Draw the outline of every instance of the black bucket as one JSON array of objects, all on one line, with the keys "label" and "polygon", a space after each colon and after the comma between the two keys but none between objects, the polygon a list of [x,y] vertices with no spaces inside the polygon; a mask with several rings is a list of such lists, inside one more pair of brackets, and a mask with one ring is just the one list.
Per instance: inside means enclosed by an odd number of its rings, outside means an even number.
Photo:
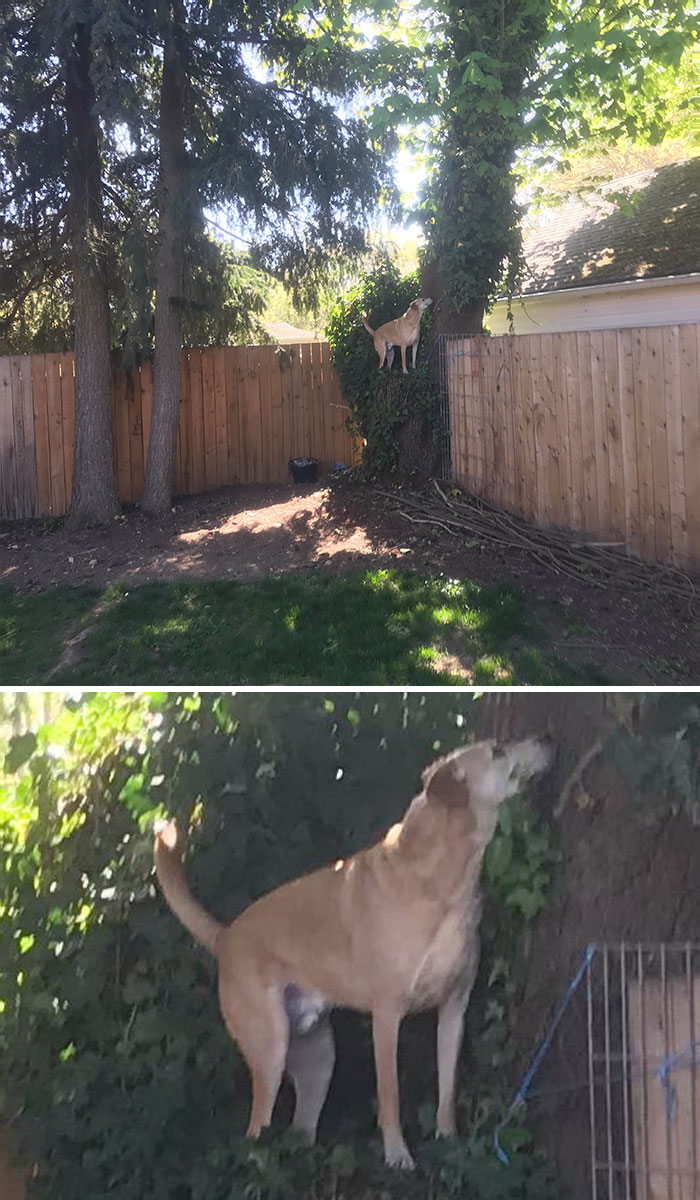
[{"label": "black bucket", "polygon": [[292,472],[294,482],[298,484],[303,483],[313,483],[317,481],[319,460],[310,456],[305,458],[294,458],[289,460],[289,466]]}]

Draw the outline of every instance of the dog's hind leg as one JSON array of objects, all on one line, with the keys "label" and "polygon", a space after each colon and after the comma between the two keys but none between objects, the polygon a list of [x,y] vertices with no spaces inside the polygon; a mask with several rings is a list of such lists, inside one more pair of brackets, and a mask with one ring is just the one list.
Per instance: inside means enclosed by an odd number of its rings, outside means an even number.
[{"label": "dog's hind leg", "polygon": [[227,988],[225,993],[221,990],[221,1008],[228,1030],[238,1044],[250,1071],[252,1086],[252,1104],[247,1136],[257,1138],[263,1128],[270,1125],[274,1106],[283,1076],[289,1041],[289,1022],[281,989],[260,983],[256,985],[249,979],[244,987]]},{"label": "dog's hind leg", "polygon": [[335,1062],[334,1038],[330,1020],[326,1018],[320,1020],[310,1032],[290,1039],[286,1063],[286,1070],[293,1082],[296,1098],[292,1127],[301,1132],[311,1145],[315,1142],[318,1122],[327,1094]]},{"label": "dog's hind leg", "polygon": [[395,351],[393,345],[388,344],[386,350],[386,361],[389,371],[392,367]]}]

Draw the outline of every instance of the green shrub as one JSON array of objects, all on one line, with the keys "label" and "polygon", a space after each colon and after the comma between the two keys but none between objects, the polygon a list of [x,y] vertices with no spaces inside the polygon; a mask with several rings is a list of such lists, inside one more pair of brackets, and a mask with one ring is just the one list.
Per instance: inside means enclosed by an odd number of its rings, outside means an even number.
[{"label": "green shrub", "polygon": [[[471,694],[251,695],[134,695],[105,692],[71,701],[37,733],[11,739],[0,809],[0,1119],[11,1120],[22,1137],[24,1161],[41,1165],[29,1193],[38,1200],[99,1200],[111,1194],[122,1200],[279,1200],[288,1195],[323,1200],[362,1200],[374,1196],[447,1200],[463,1178],[473,1200],[546,1196],[523,1183],[536,1168],[527,1149],[506,1169],[493,1159],[488,1138],[502,1110],[515,995],[506,960],[520,932],[544,903],[551,852],[550,842],[522,796],[507,807],[489,855],[482,969],[469,1014],[469,1066],[460,1100],[461,1125],[470,1135],[432,1154],[417,1148],[424,1173],[410,1183],[382,1169],[373,1112],[369,1019],[348,1016],[343,1032],[355,1058],[367,1062],[367,1077],[327,1104],[322,1121],[323,1145],[309,1154],[278,1138],[279,1126],[257,1147],[242,1140],[250,1104],[247,1072],[219,1017],[214,964],[174,919],[153,886],[150,825],[160,811],[172,812],[190,833],[187,870],[194,891],[220,920],[230,920],[256,897],[294,876],[360,848],[400,817],[417,785],[423,764],[466,740],[474,705]],[[401,1057],[405,1121],[413,1145],[433,1131],[434,1026],[421,1018],[405,1023]],[[510,1128],[503,1144],[516,1151],[523,1131]]]},{"label": "green shrub", "polygon": [[[440,437],[438,385],[426,361],[432,347],[432,309],[425,310],[421,323],[421,336],[416,370],[409,366],[408,376],[402,373],[400,351],[396,348],[392,370],[378,368],[378,358],[371,337],[362,324],[362,313],[367,312],[368,322],[373,329],[405,312],[412,301],[420,296],[420,277],[417,272],[402,277],[395,265],[389,265],[367,275],[361,283],[345,294],[331,311],[326,329],[333,363],[338,372],[343,396],[350,409],[349,428],[363,443],[362,469],[368,475],[392,471],[398,468],[411,470],[423,466],[428,473],[433,469]],[[413,446],[401,446],[402,431],[411,428]],[[412,362],[413,350],[407,351],[407,361]]]}]

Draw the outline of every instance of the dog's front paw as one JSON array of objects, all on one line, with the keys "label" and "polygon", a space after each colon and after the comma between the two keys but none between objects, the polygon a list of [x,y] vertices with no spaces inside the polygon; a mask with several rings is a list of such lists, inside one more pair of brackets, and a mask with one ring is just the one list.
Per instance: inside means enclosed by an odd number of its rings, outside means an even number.
[{"label": "dog's front paw", "polygon": [[385,1145],[385,1161],[387,1166],[397,1169],[406,1170],[411,1170],[415,1169],[415,1163],[408,1149],[403,1141]]}]

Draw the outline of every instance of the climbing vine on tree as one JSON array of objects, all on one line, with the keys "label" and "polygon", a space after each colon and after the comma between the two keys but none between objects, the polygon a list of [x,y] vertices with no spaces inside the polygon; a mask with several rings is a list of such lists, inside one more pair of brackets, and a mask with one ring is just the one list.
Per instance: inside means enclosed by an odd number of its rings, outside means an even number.
[{"label": "climbing vine on tree", "polygon": [[396,350],[393,368],[378,368],[378,357],[371,337],[362,324],[362,313],[367,313],[368,322],[373,329],[405,312],[412,301],[421,295],[419,273],[402,276],[394,264],[388,264],[370,273],[342,297],[331,311],[326,329],[331,348],[332,360],[339,376],[343,397],[350,409],[350,429],[363,443],[362,469],[368,475],[392,471],[399,467],[407,470],[418,469],[430,473],[436,463],[440,436],[438,393],[435,379],[426,361],[435,340],[431,337],[432,317],[430,309],[423,313],[416,369],[409,365],[407,375],[402,374],[400,353]]},{"label": "climbing vine on tree", "polygon": [[[217,696],[102,693],[69,701],[42,726],[12,735],[4,759],[5,797],[0,804],[0,1043],[3,1065],[0,1117],[17,1125],[24,1161],[39,1164],[29,1194],[95,1200],[113,1190],[123,1200],[228,1199],[231,1195],[331,1197],[360,1200],[378,1169],[366,1103],[372,1087],[369,1021],[356,1017],[348,1035],[353,1056],[366,1058],[367,1079],[326,1112],[329,1144],[310,1155],[277,1138],[254,1148],[241,1140],[248,1109],[248,1075],[217,1014],[214,966],[175,921],[153,888],[150,826],[157,813],[171,811],[189,832],[188,873],[197,896],[222,920],[230,919],[254,898],[287,879],[368,843],[404,812],[426,761],[466,740],[475,702],[468,696]],[[495,930],[508,937],[544,903],[550,851],[527,803],[521,799],[504,816],[487,867],[489,904],[482,973],[470,1023],[491,1077],[503,1064],[507,1035],[496,1035],[495,999],[505,1003]],[[457,1150],[424,1159],[429,1181],[418,1182],[416,1196],[447,1200],[465,1180],[476,1200],[547,1196],[537,1156],[518,1156],[511,1172],[495,1172],[486,1136],[493,1110],[470,1121],[472,1134]],[[406,1023],[407,1118],[415,1140],[426,1127],[425,1043],[415,1022]],[[405,1183],[382,1177],[387,1196],[398,1197]],[[473,1103],[462,1097],[463,1115]]]}]

